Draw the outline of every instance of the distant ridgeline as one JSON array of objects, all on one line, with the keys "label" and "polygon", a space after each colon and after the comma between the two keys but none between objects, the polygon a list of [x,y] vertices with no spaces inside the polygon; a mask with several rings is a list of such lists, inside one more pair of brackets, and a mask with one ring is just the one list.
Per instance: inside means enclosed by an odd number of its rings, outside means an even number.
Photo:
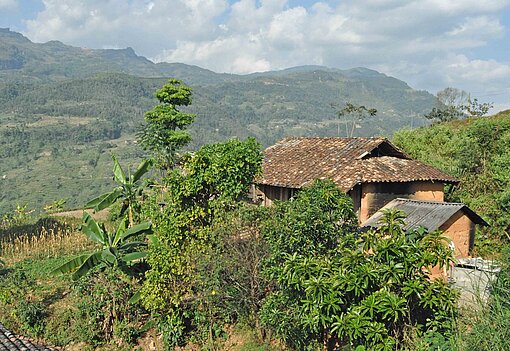
[{"label": "distant ridgeline", "polygon": [[143,153],[134,141],[143,119],[143,113],[156,104],[154,93],[169,77],[180,79],[193,88],[194,98],[190,111],[198,115],[191,129],[194,139],[191,148],[233,137],[255,136],[265,147],[286,136],[345,136],[352,122],[336,116],[336,112],[347,102],[378,109],[377,115],[355,123],[355,136],[389,135],[401,127],[425,125],[423,117],[435,104],[435,98],[427,92],[414,90],[402,81],[365,68],[342,70],[318,66],[303,66],[280,71],[241,75],[216,73],[199,67],[176,63],[155,63],[135,53],[131,48],[119,50],[101,50],[72,47],[57,41],[38,44],[9,29],[0,29],[0,189],[0,214],[10,212],[18,202],[38,210],[45,204],[65,197],[69,207],[76,207],[110,187],[111,162],[110,153],[114,152],[126,163],[136,164]]}]

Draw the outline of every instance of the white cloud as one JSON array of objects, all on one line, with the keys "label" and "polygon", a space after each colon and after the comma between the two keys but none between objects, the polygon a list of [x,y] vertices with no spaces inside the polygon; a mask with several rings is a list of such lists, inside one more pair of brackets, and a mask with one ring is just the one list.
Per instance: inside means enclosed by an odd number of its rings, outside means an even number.
[{"label": "white cloud", "polygon": [[2,10],[6,11],[16,9],[18,5],[17,2],[17,0],[0,0],[0,10]]},{"label": "white cloud", "polygon": [[244,73],[282,68],[305,64],[320,64],[343,68],[364,66],[377,69],[409,82],[414,87],[432,90],[451,85],[464,89],[479,88],[480,82],[497,90],[505,79],[509,79],[509,64],[488,59],[477,58],[477,54],[495,40],[505,37],[507,29],[501,15],[510,8],[510,0],[370,0],[318,1],[309,6],[289,5],[288,0],[239,0],[230,4],[225,0],[91,0],[86,2],[79,0],[43,0],[46,8],[35,19],[27,22],[27,33],[30,38],[39,41],[58,39],[74,45],[93,47],[121,47],[132,46],[138,53],[160,61],[177,61],[194,64],[220,72]]},{"label": "white cloud", "polygon": [[27,28],[26,33],[31,39],[41,42],[57,39],[73,45],[99,48],[107,46],[112,47],[120,47],[133,46],[139,53],[149,56],[153,56],[161,52],[162,48],[175,46],[175,42],[182,39],[201,40],[212,37],[217,29],[213,20],[227,9],[227,0],[174,0],[170,1],[160,0],[146,1],[140,0],[127,1],[123,0],[91,0],[86,2],[79,0],[43,0],[45,8],[35,19],[26,21]]}]

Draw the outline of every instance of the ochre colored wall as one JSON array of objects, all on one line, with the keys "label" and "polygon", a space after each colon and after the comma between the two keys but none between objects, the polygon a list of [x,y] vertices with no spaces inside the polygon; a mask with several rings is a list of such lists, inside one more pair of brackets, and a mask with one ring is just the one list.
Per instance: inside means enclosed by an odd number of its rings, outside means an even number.
[{"label": "ochre colored wall", "polygon": [[475,224],[461,211],[459,211],[439,228],[444,234],[447,237],[453,242],[455,249],[454,254],[455,258],[464,258],[469,257],[474,241]]},{"label": "ochre colored wall", "polygon": [[[446,222],[439,228],[446,237],[453,241],[455,250],[454,255],[455,258],[464,258],[469,257],[474,243],[474,239],[475,225],[462,211],[458,211]],[[440,268],[438,265],[429,269],[431,279],[441,279],[446,280],[451,273],[451,266]]]},{"label": "ochre colored wall", "polygon": [[419,181],[420,182],[404,182],[400,183],[394,182],[382,183],[365,183],[361,185],[361,204],[359,212],[359,220],[361,224],[372,215],[392,200],[398,198],[406,198],[420,200],[444,201],[444,183]]}]

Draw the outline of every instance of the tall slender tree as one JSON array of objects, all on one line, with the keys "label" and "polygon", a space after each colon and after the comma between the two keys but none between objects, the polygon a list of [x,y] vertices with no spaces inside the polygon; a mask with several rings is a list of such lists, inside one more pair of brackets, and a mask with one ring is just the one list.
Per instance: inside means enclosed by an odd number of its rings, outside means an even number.
[{"label": "tall slender tree", "polygon": [[186,129],[194,120],[197,115],[180,111],[178,107],[185,106],[189,106],[192,101],[192,89],[176,79],[170,79],[161,89],[156,92],[156,96],[160,104],[145,113],[145,120],[146,124],[143,130],[138,135],[138,140],[144,149],[151,152],[157,163],[163,169],[171,169],[175,164],[177,157],[177,151],[188,144],[191,140],[191,136]]},{"label": "tall slender tree", "polygon": [[[344,117],[350,118],[350,122],[351,126],[350,132],[349,133],[346,120],[346,137],[353,137],[354,133],[357,123],[368,117],[372,117],[377,114],[377,110],[373,108],[368,108],[363,105],[358,106],[347,101],[344,108],[343,108],[337,112],[339,118]],[[340,128],[338,128],[338,134],[340,134]]]}]

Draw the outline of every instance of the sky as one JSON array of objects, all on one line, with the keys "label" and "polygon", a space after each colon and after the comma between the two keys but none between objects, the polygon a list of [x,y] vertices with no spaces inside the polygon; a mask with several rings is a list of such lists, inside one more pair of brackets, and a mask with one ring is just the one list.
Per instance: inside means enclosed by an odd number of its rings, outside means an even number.
[{"label": "sky", "polygon": [[481,101],[494,103],[493,112],[510,107],[510,0],[259,0],[0,0],[0,25],[22,33],[34,42],[58,40],[70,45],[93,48],[120,48],[131,47],[139,54],[157,62],[180,62],[197,65],[217,72],[244,73],[282,69],[300,65],[321,65],[344,69],[356,67],[367,67],[405,81],[413,88],[434,93],[447,87],[463,89]]}]

